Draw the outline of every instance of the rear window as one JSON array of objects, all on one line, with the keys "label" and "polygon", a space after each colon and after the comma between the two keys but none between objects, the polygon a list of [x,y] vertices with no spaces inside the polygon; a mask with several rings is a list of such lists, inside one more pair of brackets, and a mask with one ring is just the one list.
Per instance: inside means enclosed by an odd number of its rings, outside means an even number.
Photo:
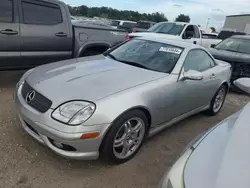
[{"label": "rear window", "polygon": [[13,1],[11,0],[1,0],[0,7],[0,22],[12,22],[13,20]]},{"label": "rear window", "polygon": [[149,29],[151,27],[151,23],[149,22],[137,22],[136,27],[140,28]]},{"label": "rear window", "polygon": [[217,39],[217,35],[209,34],[202,34],[202,38],[209,39]]},{"label": "rear window", "polygon": [[62,23],[62,16],[60,8],[58,5],[41,1],[35,1],[37,2],[32,1],[24,0],[22,2],[23,15],[24,23],[29,24],[51,25]]},{"label": "rear window", "polygon": [[123,24],[121,26],[129,28],[135,27],[136,23],[127,22],[123,22]]},{"label": "rear window", "polygon": [[121,21],[112,21],[111,24],[111,26],[119,26],[120,22]]}]

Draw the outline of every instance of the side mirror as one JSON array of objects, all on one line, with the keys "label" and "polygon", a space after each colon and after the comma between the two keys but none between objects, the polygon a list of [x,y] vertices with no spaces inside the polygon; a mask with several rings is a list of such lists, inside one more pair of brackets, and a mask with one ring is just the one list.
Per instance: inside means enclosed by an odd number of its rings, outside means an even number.
[{"label": "side mirror", "polygon": [[211,43],[210,48],[215,48],[216,44],[212,44]]},{"label": "side mirror", "polygon": [[202,80],[203,78],[203,76],[201,72],[193,70],[188,70],[190,71],[184,72],[183,79],[186,80]]},{"label": "side mirror", "polygon": [[239,79],[238,79],[234,81],[234,85],[238,87],[240,89],[249,94],[250,94],[250,78],[241,78]]}]

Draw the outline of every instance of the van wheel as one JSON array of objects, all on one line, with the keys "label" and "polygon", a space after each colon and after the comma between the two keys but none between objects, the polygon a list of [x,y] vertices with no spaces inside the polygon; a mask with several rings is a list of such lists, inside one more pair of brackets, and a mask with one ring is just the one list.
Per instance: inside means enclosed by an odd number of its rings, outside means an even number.
[{"label": "van wheel", "polygon": [[101,149],[101,155],[104,159],[117,164],[123,163],[133,158],[139,150],[145,138],[148,128],[148,121],[146,115],[142,111],[138,110],[132,110],[119,117],[113,124],[111,128],[105,137],[103,142],[103,146]]},{"label": "van wheel", "polygon": [[225,85],[222,85],[218,90],[214,96],[212,100],[210,105],[210,109],[208,110],[208,114],[211,115],[216,115],[221,109],[224,103],[226,97],[227,91],[227,89]]}]

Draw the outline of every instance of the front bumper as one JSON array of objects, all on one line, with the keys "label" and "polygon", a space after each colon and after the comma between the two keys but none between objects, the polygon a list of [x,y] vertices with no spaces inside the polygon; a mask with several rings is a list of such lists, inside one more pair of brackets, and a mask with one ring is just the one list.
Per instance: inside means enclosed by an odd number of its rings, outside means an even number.
[{"label": "front bumper", "polygon": [[[84,126],[69,126],[56,121],[51,118],[52,109],[50,109],[45,113],[41,113],[37,111],[27,104],[23,98],[21,94],[22,85],[21,84],[14,94],[14,99],[21,123],[26,132],[39,142],[43,144],[56,153],[64,157],[72,159],[76,159],[93,160],[99,158],[99,149],[103,139],[110,125],[111,124],[107,124]],[[83,133],[88,133],[90,132],[100,132],[99,136],[93,139],[79,139]]]}]

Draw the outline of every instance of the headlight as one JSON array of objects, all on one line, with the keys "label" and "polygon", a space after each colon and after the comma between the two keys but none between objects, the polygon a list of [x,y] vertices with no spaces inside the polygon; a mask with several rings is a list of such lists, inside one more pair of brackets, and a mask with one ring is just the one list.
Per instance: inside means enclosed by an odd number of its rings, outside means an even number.
[{"label": "headlight", "polygon": [[57,120],[66,124],[73,125],[78,125],[84,122],[91,117],[95,110],[95,104],[89,102],[83,101],[72,101],[61,105],[55,109],[52,113],[52,117],[56,120]]},{"label": "headlight", "polygon": [[192,153],[192,149],[188,149],[177,161],[172,167],[170,171],[168,173],[162,180],[158,186],[158,188],[184,188],[184,172],[185,166],[187,162],[189,157]]}]

